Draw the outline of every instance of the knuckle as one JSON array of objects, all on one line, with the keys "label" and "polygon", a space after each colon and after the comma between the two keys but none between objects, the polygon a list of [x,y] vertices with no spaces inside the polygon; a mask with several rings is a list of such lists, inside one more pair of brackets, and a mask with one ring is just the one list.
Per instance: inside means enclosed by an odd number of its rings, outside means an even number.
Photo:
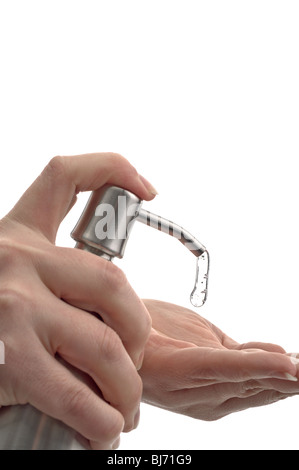
[{"label": "knuckle", "polygon": [[119,291],[125,287],[128,284],[126,276],[122,270],[117,266],[109,261],[108,260],[106,264],[105,262],[105,266],[103,274],[105,283],[109,288],[114,290],[115,291]]},{"label": "knuckle", "polygon": [[60,155],[53,157],[48,163],[45,169],[46,174],[50,177],[55,179],[58,177],[65,176],[66,168],[65,161],[65,157],[59,156]]},{"label": "knuckle", "polygon": [[74,389],[68,389],[61,398],[60,402],[60,406],[62,411],[65,416],[71,416],[74,418],[79,417],[83,415],[86,408],[86,404],[89,400],[91,392],[83,386]]},{"label": "knuckle", "polygon": [[[75,389],[72,387],[67,387],[60,398],[59,403],[59,415],[61,420],[69,421],[71,416],[71,420],[82,420],[82,418],[90,408],[90,406],[93,401],[92,395],[93,393],[89,388],[82,385]],[[103,414],[103,418],[96,429],[90,430],[93,441],[104,443],[109,443],[115,441],[122,431],[124,426],[124,420],[120,412],[113,408],[109,407],[108,417],[107,414]]]},{"label": "knuckle", "polygon": [[120,338],[115,331],[110,328],[109,326],[104,324],[103,326],[102,337],[99,343],[99,354],[102,360],[109,362],[116,362],[120,360],[123,354],[124,348],[122,342]]},{"label": "knuckle", "polygon": [[138,173],[135,167],[123,156],[119,154],[115,153],[110,153],[109,156],[110,156],[109,163],[112,172],[117,172],[121,171],[122,177],[125,183],[130,181],[130,177],[131,178],[133,179],[138,177]]},{"label": "knuckle", "polygon": [[8,270],[12,267],[16,265],[17,262],[18,264],[22,258],[23,260],[24,252],[20,246],[19,246],[12,241],[7,239],[3,239],[1,240],[0,241],[0,270],[4,268],[6,272]]},{"label": "knuckle", "polygon": [[129,382],[130,391],[125,398],[123,396],[120,403],[116,404],[116,408],[120,411],[125,420],[125,425],[123,431],[128,432],[132,430],[136,427],[136,410],[139,409],[142,396],[143,388],[143,384],[141,379],[136,370],[134,377],[130,374]]},{"label": "knuckle", "polygon": [[12,249],[11,243],[7,242],[8,241],[1,240],[0,243],[0,270],[4,269],[7,270],[15,260],[15,255]]},{"label": "knuckle", "polygon": [[123,430],[124,426],[124,419],[122,415],[118,411],[113,408],[110,411],[110,413],[109,420],[105,420],[105,423],[102,423],[103,427],[101,431],[103,435],[103,439],[105,439],[105,441],[112,442],[120,435]]},{"label": "knuckle", "polygon": [[137,176],[139,176],[137,171],[135,167],[129,163],[127,161],[127,165],[125,170],[125,174],[126,182],[129,183],[131,179],[132,180],[139,177]]},{"label": "knuckle", "polygon": [[133,373],[128,374],[127,382],[127,386],[129,391],[126,395],[121,397],[121,401],[118,405],[121,409],[121,411],[125,412],[130,413],[140,404],[142,396],[143,390],[143,383],[141,378],[135,369],[133,369]]},{"label": "knuckle", "polygon": [[26,296],[23,292],[19,290],[15,287],[4,287],[0,289],[0,313],[8,313],[19,312],[23,310],[28,300]]},{"label": "knuckle", "polygon": [[149,337],[151,332],[152,322],[151,318],[148,312],[136,306],[134,320],[127,333],[125,338],[123,339],[126,346],[134,356],[134,358],[136,354],[137,365],[141,358],[142,352],[144,355],[144,349]]},{"label": "knuckle", "polygon": [[143,320],[143,326],[142,324],[141,334],[145,342],[148,338],[150,334],[152,326],[152,320],[149,313],[146,311],[145,315],[142,316]]},{"label": "knuckle", "polygon": [[140,403],[142,397],[143,389],[143,383],[141,378],[137,372],[136,373],[136,378],[133,389],[132,395],[132,399],[133,403]]},{"label": "knuckle", "polygon": [[261,389],[258,384],[257,381],[253,380],[250,380],[240,383],[239,388],[240,389],[236,391],[236,395],[240,398],[244,398],[249,397],[258,393]]},{"label": "knuckle", "polygon": [[0,273],[1,277],[0,288],[0,309],[1,313],[5,312],[24,311],[25,306],[30,303],[32,305],[32,292],[28,292],[28,287],[25,278],[29,260],[29,254],[24,247],[10,240],[2,240],[0,242]]},{"label": "knuckle", "polygon": [[120,154],[114,152],[110,152],[108,153],[109,159],[109,163],[115,167],[116,169],[123,165],[130,165],[130,164],[126,158]]}]

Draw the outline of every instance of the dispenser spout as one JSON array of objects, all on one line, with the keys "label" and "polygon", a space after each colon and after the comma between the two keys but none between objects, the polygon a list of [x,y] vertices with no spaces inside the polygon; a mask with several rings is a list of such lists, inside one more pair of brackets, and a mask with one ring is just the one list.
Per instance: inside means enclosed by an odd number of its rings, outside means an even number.
[{"label": "dispenser spout", "polygon": [[204,304],[207,296],[207,290],[209,266],[209,255],[206,248],[192,235],[182,227],[169,220],[141,208],[142,200],[132,193],[116,186],[106,185],[92,193],[81,216],[71,234],[76,242],[76,247],[112,261],[114,257],[123,258],[130,232],[136,220],[178,239],[197,259],[195,285],[190,298],[192,305],[198,307]]},{"label": "dispenser spout", "polygon": [[205,252],[207,251],[204,245],[203,245],[192,235],[182,227],[173,222],[155,214],[141,208],[136,219],[140,222],[178,239],[185,247],[197,257],[201,256]]},{"label": "dispenser spout", "polygon": [[190,296],[190,300],[193,306],[198,307],[202,306],[206,302],[208,290],[208,282],[210,258],[207,249],[189,232],[182,227],[169,220],[143,209],[140,209],[136,219],[142,223],[154,228],[160,231],[176,238],[193,254],[196,256],[196,269],[195,284]]}]

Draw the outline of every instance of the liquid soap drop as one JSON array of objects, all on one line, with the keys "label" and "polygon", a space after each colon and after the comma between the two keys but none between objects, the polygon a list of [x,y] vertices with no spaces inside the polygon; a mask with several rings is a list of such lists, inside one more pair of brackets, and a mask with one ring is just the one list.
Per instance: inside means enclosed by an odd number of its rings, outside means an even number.
[{"label": "liquid soap drop", "polygon": [[201,307],[205,302],[207,298],[208,287],[209,265],[209,255],[208,251],[204,251],[197,259],[196,270],[196,275],[194,288],[190,296],[190,301],[194,307]]}]

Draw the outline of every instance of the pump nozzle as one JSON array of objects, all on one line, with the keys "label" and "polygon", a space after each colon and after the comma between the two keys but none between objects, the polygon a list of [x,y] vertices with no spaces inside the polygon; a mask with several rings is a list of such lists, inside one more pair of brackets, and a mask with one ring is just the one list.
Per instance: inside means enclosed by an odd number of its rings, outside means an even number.
[{"label": "pump nozzle", "polygon": [[[92,193],[80,218],[71,235],[77,242],[76,247],[93,253],[112,261],[113,257],[123,258],[126,244],[133,225],[136,220],[176,238],[197,258],[196,282],[191,297],[191,301],[194,306],[200,306],[205,302],[207,294],[207,288],[209,265],[209,255],[205,247],[185,229],[175,223],[141,208],[143,201],[131,192],[118,187],[106,185]],[[201,276],[202,280],[200,285],[198,280]]]},{"label": "pump nozzle", "polygon": [[197,257],[201,256],[207,250],[198,240],[182,227],[169,220],[143,209],[140,209],[137,219],[140,222],[156,229],[160,231],[176,238],[190,251]]}]

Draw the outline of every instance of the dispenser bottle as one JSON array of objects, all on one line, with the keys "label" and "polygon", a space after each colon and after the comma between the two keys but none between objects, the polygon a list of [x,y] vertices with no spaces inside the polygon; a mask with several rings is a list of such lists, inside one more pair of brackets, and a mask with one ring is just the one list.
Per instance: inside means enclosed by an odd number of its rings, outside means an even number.
[{"label": "dispenser bottle", "polygon": [[[76,241],[76,248],[88,251],[111,261],[115,256],[122,259],[129,236],[134,224],[138,221],[177,238],[197,259],[195,285],[190,298],[193,305],[197,307],[203,305],[206,300],[207,294],[209,263],[209,255],[205,247],[188,232],[177,224],[143,209],[141,200],[135,195],[128,191],[118,187],[107,185],[92,193],[80,218],[71,235]],[[16,405],[4,407],[0,410],[0,449],[25,450],[62,450],[84,449],[76,437],[76,432],[59,421],[45,415],[29,405]]]}]

